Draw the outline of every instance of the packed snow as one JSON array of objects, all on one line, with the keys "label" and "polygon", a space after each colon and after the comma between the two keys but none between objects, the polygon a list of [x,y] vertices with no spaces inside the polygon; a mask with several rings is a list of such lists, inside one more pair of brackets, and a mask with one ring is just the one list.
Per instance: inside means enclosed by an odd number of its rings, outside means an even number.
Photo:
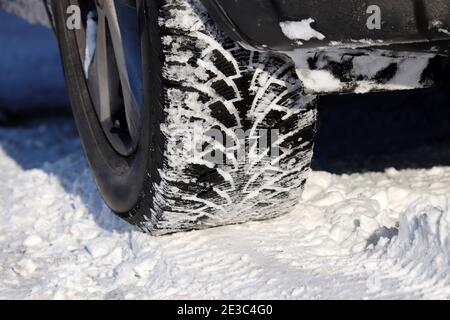
[{"label": "packed snow", "polygon": [[[450,167],[434,165],[429,168],[408,169],[358,170],[342,157],[345,173],[341,173],[335,160],[322,158],[332,157],[335,150],[318,151],[319,160],[310,176],[300,204],[291,214],[272,220],[157,237],[141,233],[114,216],[101,200],[83,156],[80,144],[70,117],[39,120],[19,127],[1,127],[0,135],[0,299],[86,298],[90,299],[185,298],[213,299],[217,298],[286,299],[341,298],[450,298]],[[406,158],[417,153],[399,153],[394,158]],[[422,118],[411,120],[419,131]],[[323,134],[317,142],[328,149]],[[341,149],[342,142],[333,139],[332,145]],[[379,165],[381,156],[367,160]],[[337,114],[324,114],[324,123]],[[364,144],[371,144],[370,136],[366,136]],[[354,111],[344,110],[351,119]],[[335,130],[336,139],[344,133]],[[417,155],[422,153],[420,140]]]}]

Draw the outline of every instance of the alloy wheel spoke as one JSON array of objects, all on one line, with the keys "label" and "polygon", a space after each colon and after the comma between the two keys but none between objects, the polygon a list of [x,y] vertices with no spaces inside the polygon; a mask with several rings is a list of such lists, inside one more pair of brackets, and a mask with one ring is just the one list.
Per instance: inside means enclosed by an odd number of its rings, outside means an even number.
[{"label": "alloy wheel spoke", "polygon": [[137,7],[130,6],[128,2],[117,2],[113,0],[99,0],[79,1],[73,0],[80,5],[85,21],[83,28],[76,33],[78,48],[86,80],[93,104],[94,110],[104,132],[115,151],[121,155],[128,156],[135,151],[140,139],[141,127],[142,87],[141,53],[139,26],[137,19]]},{"label": "alloy wheel spoke", "polygon": [[137,103],[131,89],[127,68],[123,43],[119,25],[114,1],[110,0],[108,1],[103,1],[103,5],[100,9],[104,15],[105,16],[106,26],[109,30],[109,33],[113,50],[123,96],[123,101],[125,108],[125,112],[128,130],[129,130],[133,143],[133,148],[139,139],[140,129],[140,115],[137,107]]},{"label": "alloy wheel spoke", "polygon": [[90,71],[89,80],[91,91],[96,96],[94,97],[95,103],[94,103],[98,117],[101,123],[104,123],[110,119],[114,111],[114,107],[111,103],[113,102],[111,95],[115,81],[117,86],[118,79],[114,79],[114,73],[109,62],[110,59],[108,49],[107,23],[105,17],[99,12],[98,19],[96,45],[94,59]]}]

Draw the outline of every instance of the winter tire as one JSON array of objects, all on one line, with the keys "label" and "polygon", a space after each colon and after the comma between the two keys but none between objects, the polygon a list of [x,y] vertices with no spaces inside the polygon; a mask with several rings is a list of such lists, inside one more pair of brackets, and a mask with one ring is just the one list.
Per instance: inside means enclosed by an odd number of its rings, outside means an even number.
[{"label": "winter tire", "polygon": [[[141,32],[139,62],[136,57],[129,58],[127,49],[117,48],[111,18],[106,14],[106,27],[100,23],[105,5],[115,6],[112,1],[81,1],[59,0],[53,2],[53,11],[74,115],[85,153],[100,191],[107,205],[121,217],[145,231],[156,235],[271,218],[290,212],[298,201],[310,167],[316,118],[315,97],[303,94],[292,61],[286,56],[247,50],[222,34],[198,0],[137,1],[137,15]],[[84,34],[92,34],[86,27],[94,22],[98,24],[96,28],[97,44],[95,53],[88,55],[88,35],[80,50],[80,33],[67,28],[68,7],[73,4],[87,2],[98,13],[93,21],[91,10],[82,10]],[[99,35],[105,37],[104,32],[114,53],[112,57],[108,50],[99,46]],[[100,82],[101,68],[106,68],[109,82],[105,85]],[[133,83],[142,72],[142,84]],[[106,89],[110,107],[102,98]],[[134,61],[133,70],[121,70],[130,66],[129,61]],[[99,60],[97,56],[103,55],[106,60]],[[100,70],[90,74],[93,67]],[[122,41],[128,41],[122,32]],[[261,143],[262,138],[271,143]]]}]

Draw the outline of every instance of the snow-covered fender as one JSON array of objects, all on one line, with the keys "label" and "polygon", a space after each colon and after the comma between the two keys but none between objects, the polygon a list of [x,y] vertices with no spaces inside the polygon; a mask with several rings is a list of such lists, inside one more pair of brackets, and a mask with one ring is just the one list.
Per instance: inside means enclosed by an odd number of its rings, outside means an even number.
[{"label": "snow-covered fender", "polygon": [[450,0],[332,0],[232,0],[201,0],[218,24],[235,40],[261,50],[288,51],[299,47],[303,48],[337,46],[379,46],[404,44],[404,49],[413,44],[422,43],[421,48],[425,50],[437,46],[448,48],[447,42],[450,38]]},{"label": "snow-covered fender", "polygon": [[[369,0],[333,0],[333,7],[328,0],[233,0],[201,0],[210,14],[227,34],[244,45],[263,50],[281,51],[291,56],[296,64],[297,73],[303,84],[305,93],[316,94],[347,93],[364,93],[372,91],[387,91],[413,89],[434,86],[440,79],[441,64],[438,54],[447,54],[450,41],[450,0],[444,0]],[[51,18],[51,9],[47,0],[42,0],[46,4]],[[132,4],[133,0],[120,0]]]},{"label": "snow-covered fender", "polygon": [[360,93],[417,89],[436,86],[442,79],[442,65],[441,56],[434,53],[420,52],[410,52],[369,48],[349,49],[332,48],[322,49],[297,49],[286,53],[292,58],[296,65],[297,74],[303,85],[304,92],[310,94],[355,93]]},{"label": "snow-covered fender", "polygon": [[364,93],[372,91],[385,91],[413,89],[433,86],[439,81],[441,66],[439,54],[448,54],[450,39],[450,0],[332,0],[299,0],[295,1],[283,0],[201,0],[210,14],[230,37],[246,46],[262,50],[282,52],[292,57],[306,93],[315,94],[348,93]]}]

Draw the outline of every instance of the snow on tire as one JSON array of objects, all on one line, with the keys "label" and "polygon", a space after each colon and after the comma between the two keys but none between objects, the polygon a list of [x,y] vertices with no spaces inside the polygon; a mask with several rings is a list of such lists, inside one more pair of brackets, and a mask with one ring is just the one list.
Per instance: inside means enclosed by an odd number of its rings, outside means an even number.
[{"label": "snow on tire", "polygon": [[[312,153],[316,116],[315,97],[303,94],[292,61],[284,56],[246,50],[221,33],[197,0],[166,0],[160,9],[159,22],[165,59],[163,70],[165,82],[165,119],[160,128],[164,143],[163,151],[164,165],[158,171],[160,178],[152,185],[154,197],[151,213],[140,209],[129,219],[143,230],[155,234],[161,234],[272,218],[290,212],[297,202],[308,174]],[[261,144],[262,138],[270,142]]]}]

